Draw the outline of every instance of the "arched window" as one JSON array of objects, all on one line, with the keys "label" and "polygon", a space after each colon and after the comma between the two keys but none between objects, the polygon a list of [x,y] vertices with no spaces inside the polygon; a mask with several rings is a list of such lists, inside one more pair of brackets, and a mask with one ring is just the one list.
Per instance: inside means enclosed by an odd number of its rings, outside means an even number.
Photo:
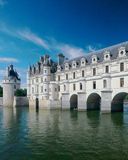
[{"label": "arched window", "polygon": [[80,83],[80,90],[82,90],[82,83]]}]

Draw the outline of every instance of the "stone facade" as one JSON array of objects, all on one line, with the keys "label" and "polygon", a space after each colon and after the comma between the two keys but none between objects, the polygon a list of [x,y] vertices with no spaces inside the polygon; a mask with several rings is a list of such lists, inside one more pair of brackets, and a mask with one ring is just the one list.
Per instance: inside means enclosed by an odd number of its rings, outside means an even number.
[{"label": "stone facade", "polygon": [[46,56],[40,58],[39,62],[34,65],[29,67],[27,78],[29,105],[31,107],[36,107],[36,100],[38,100],[39,108],[51,108],[72,109],[84,110],[95,109],[99,109],[103,112],[120,111],[123,107],[123,102],[125,98],[128,93],[128,42],[123,42],[125,43],[118,44],[98,51],[87,54],[87,55],[68,60],[61,54],[58,55],[58,63],[52,61],[49,56],[45,55]]},{"label": "stone facade", "polygon": [[14,96],[14,100],[13,105],[15,107],[28,107],[29,104],[28,99],[27,97],[18,97]]},{"label": "stone facade", "polygon": [[3,106],[3,97],[0,97],[0,106]]}]

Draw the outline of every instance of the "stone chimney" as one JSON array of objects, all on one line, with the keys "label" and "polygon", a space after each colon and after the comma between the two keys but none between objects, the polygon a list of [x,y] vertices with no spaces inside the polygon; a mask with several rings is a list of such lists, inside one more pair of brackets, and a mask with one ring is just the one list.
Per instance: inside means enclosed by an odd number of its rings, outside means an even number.
[{"label": "stone chimney", "polygon": [[65,57],[61,52],[59,55],[58,53],[58,65],[60,65],[64,63]]}]

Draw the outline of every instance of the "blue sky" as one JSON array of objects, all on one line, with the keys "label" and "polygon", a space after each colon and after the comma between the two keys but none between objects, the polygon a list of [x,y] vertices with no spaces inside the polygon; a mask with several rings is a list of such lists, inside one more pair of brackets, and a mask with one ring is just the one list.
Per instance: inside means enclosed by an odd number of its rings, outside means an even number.
[{"label": "blue sky", "polygon": [[86,54],[95,50],[128,40],[128,10],[127,12],[128,0],[118,0],[114,1],[110,0],[60,0],[24,0],[20,1],[16,0],[0,0],[0,79],[2,79],[5,67],[11,63],[15,65],[17,69],[20,73],[22,80],[22,84],[25,85],[26,81],[25,77],[26,75],[26,70],[29,64],[33,64],[38,60],[40,56],[46,53],[48,54],[55,60],[58,53],[63,52],[67,58],[72,58],[77,56]]}]

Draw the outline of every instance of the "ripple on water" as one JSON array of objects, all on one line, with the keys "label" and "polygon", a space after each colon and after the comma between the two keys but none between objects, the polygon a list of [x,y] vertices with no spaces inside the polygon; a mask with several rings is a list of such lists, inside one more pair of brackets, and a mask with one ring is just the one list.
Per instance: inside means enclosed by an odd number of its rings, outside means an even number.
[{"label": "ripple on water", "polygon": [[49,159],[78,160],[100,160],[104,159],[108,160],[112,160],[114,159],[119,160],[124,159],[122,160],[128,159],[128,154],[127,150],[128,146],[128,114],[124,113],[102,115],[97,112],[81,112],[59,111],[39,111],[38,113],[33,110],[30,110],[26,108],[21,109],[17,108],[15,109],[0,109],[0,159],[27,160]]}]

